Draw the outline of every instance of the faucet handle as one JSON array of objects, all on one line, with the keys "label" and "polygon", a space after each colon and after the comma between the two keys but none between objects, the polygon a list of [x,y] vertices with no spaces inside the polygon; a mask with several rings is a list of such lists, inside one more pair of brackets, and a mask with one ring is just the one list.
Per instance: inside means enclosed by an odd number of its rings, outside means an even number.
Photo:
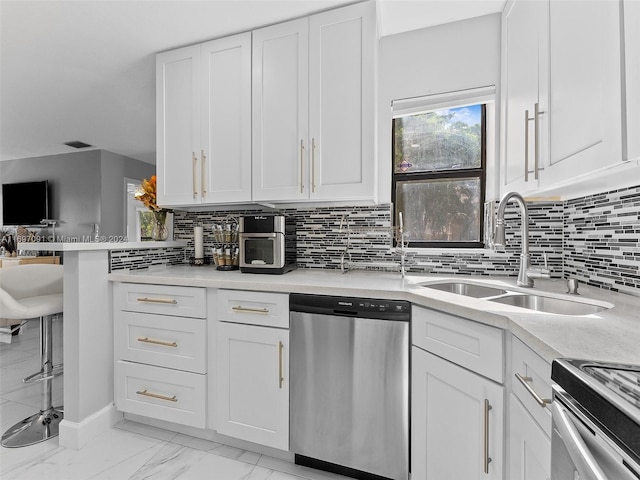
[{"label": "faucet handle", "polygon": [[544,267],[547,271],[548,269],[548,255],[545,251],[543,254],[544,263]]}]

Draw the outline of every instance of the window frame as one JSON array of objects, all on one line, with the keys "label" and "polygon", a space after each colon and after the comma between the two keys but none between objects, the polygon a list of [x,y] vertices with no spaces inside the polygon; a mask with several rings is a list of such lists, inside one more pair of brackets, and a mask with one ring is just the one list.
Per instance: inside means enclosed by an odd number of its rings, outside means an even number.
[{"label": "window frame", "polygon": [[[394,115],[392,119],[392,154],[391,196],[393,205],[397,205],[396,196],[398,183],[413,181],[465,178],[479,178],[480,182],[479,215],[479,241],[409,241],[409,248],[457,249],[472,249],[485,248],[485,217],[484,210],[487,191],[487,99],[479,99],[475,102],[471,98],[470,101],[462,101],[457,104],[451,104],[446,106],[438,105],[430,108],[427,104],[422,112],[409,113],[405,115]],[[425,172],[408,172],[396,173],[396,161],[395,157],[396,147],[395,123],[396,118],[441,110],[445,108],[457,108],[469,105],[481,105],[481,145],[480,152],[481,158],[480,167],[471,169],[459,169],[437,170]],[[393,226],[397,227],[399,223],[398,218],[398,212],[395,208],[392,217]],[[398,243],[397,238],[394,242],[395,247]]]}]

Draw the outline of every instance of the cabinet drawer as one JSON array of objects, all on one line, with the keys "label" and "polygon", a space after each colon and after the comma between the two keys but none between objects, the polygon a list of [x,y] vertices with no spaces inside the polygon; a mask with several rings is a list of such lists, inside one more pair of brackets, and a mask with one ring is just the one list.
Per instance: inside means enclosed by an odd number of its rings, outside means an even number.
[{"label": "cabinet drawer", "polygon": [[118,310],[187,317],[206,318],[206,288],[126,283],[116,283],[114,292],[115,304]]},{"label": "cabinet drawer", "polygon": [[206,424],[205,408],[206,404],[206,376],[203,375],[122,361],[117,361],[116,366],[116,407],[121,411],[196,427],[204,428]]},{"label": "cabinet drawer", "polygon": [[285,328],[289,328],[289,294],[283,294],[234,290],[219,290],[217,297],[218,320],[238,323],[267,326]]},{"label": "cabinet drawer", "polygon": [[500,329],[437,311],[413,306],[412,313],[412,341],[414,345],[503,384],[504,378],[504,362],[503,331]]},{"label": "cabinet drawer", "polygon": [[549,437],[551,436],[551,410],[545,406],[541,405],[541,401],[552,399],[551,366],[543,359],[516,337],[512,335],[511,340],[512,348],[511,375],[512,391],[522,403],[527,410]]},{"label": "cabinet drawer", "polygon": [[206,321],[199,319],[156,315],[141,313],[120,311],[116,312],[115,339],[119,359],[199,373],[206,373]]}]

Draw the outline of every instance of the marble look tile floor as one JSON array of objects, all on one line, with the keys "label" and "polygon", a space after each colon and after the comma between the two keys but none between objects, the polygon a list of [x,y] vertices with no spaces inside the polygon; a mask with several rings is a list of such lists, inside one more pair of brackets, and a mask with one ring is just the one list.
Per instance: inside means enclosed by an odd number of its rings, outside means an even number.
[{"label": "marble look tile floor", "polygon": [[[0,480],[141,480],[145,479],[164,480],[339,480],[345,477],[298,466],[288,462],[221,444],[125,420],[91,441],[79,451],[60,447],[57,437],[32,446],[17,448],[0,448]],[[10,344],[0,342],[0,424],[2,432],[17,422],[38,410],[40,405],[40,384],[24,385],[21,378],[39,369],[39,333],[37,321],[31,321]],[[61,361],[62,341],[62,321],[54,322],[54,363]],[[54,381],[54,403],[62,404],[62,375]]]}]

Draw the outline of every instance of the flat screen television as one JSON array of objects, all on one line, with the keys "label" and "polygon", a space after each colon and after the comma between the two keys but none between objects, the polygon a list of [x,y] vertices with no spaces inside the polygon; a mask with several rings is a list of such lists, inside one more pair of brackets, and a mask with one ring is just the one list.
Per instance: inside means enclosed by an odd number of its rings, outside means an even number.
[{"label": "flat screen television", "polygon": [[49,196],[48,181],[43,181],[3,184],[2,187],[2,193],[3,215],[2,224],[6,226],[21,226],[37,225],[41,224],[42,220],[49,218]]}]

